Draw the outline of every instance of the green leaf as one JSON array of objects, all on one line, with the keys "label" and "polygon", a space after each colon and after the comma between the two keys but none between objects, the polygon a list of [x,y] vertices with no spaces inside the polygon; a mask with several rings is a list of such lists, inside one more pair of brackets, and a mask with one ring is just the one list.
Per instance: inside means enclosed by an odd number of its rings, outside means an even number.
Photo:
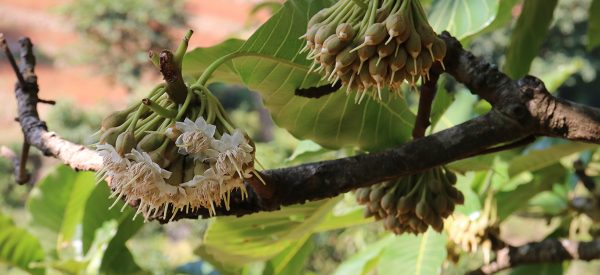
[{"label": "green leaf", "polygon": [[0,262],[4,262],[10,265],[15,266],[34,274],[45,274],[44,270],[40,268],[31,268],[29,264],[42,262],[45,258],[44,251],[38,239],[27,231],[23,229],[16,227],[10,217],[3,215],[0,211]]},{"label": "green leaf", "polygon": [[[229,39],[216,46],[205,48],[197,48],[185,54],[183,61],[182,73],[187,77],[198,78],[209,65],[221,57],[236,51],[244,44],[245,40],[235,39]],[[212,74],[210,81],[230,83],[242,83],[233,65],[233,62],[229,61],[219,67],[219,69]]]},{"label": "green leaf", "polygon": [[[296,39],[305,33],[307,21],[314,13],[328,6],[328,1],[292,0],[286,2],[283,7],[248,39],[239,51],[240,56],[233,60],[234,67],[246,86],[260,93],[275,122],[300,139],[311,139],[324,147],[335,148],[354,146],[366,149],[379,149],[402,143],[410,139],[414,119],[414,115],[403,100],[392,99],[386,92],[383,101],[379,103],[368,97],[360,105],[354,103],[354,99],[340,91],[315,99],[311,99],[294,95],[296,89],[325,85],[321,80],[321,75],[316,73],[309,74],[310,61],[306,60],[305,54],[299,54],[300,49],[304,46],[304,41]],[[202,72],[206,67],[206,63],[194,62],[204,58],[197,53],[193,52],[186,56],[189,68]],[[216,71],[221,72],[222,66]]]},{"label": "green leaf", "polygon": [[563,275],[563,268],[562,263],[546,263],[544,264],[532,264],[519,266],[511,269],[510,275],[528,275],[532,274],[541,275]]},{"label": "green leaf", "polygon": [[497,156],[494,154],[488,154],[486,155],[482,155],[462,160],[456,161],[446,165],[446,167],[456,172],[463,174],[470,171],[480,171],[492,169],[494,160]]},{"label": "green leaf", "polygon": [[546,191],[536,195],[536,196],[531,199],[529,203],[529,207],[533,207],[540,208],[545,214],[554,215],[559,215],[569,207],[568,200],[552,191]]},{"label": "green leaf", "polygon": [[324,150],[321,146],[314,142],[310,140],[302,140],[296,147],[294,151],[291,156],[286,160],[288,161],[292,161],[301,156],[305,154],[307,154],[319,152]]},{"label": "green leaf", "polygon": [[322,232],[339,229],[346,228],[352,226],[370,223],[375,220],[372,218],[364,218],[364,207],[357,207],[357,208],[341,215],[336,215],[333,210],[329,213],[327,215],[321,223],[316,227],[315,232]]},{"label": "green leaf", "polygon": [[563,158],[576,153],[589,149],[598,148],[599,145],[593,144],[570,142],[571,143],[560,144],[539,150],[531,150],[526,154],[515,158],[510,161],[508,172],[510,177],[512,177],[526,171],[533,172],[558,162]]},{"label": "green leaf", "polygon": [[74,256],[80,253],[72,241],[80,236],[75,235],[83,215],[84,207],[88,197],[95,186],[94,174],[90,172],[76,172],[72,169],[66,166],[59,166],[39,183],[36,186],[32,191],[27,202],[27,207],[32,216],[32,225],[35,230],[39,230],[50,236],[50,239],[57,240],[57,244],[56,251]]},{"label": "green leaf", "polygon": [[[515,5],[523,0],[500,0],[497,13],[494,19],[491,24],[490,24],[482,30],[477,33],[478,36],[487,33],[494,31],[498,29],[506,26],[512,21],[513,17],[513,9]],[[464,44],[465,40],[469,40],[464,38],[461,42]],[[476,36],[470,36],[469,39],[474,38]]]},{"label": "green leaf", "polygon": [[103,258],[107,250],[108,244],[117,232],[117,222],[113,221],[110,221],[103,224],[103,226],[97,229],[95,234],[94,241],[85,256],[68,258],[47,262],[43,265],[62,272],[66,274],[94,274],[99,273],[99,268]]},{"label": "green leaf", "polygon": [[436,32],[440,32],[446,30],[448,31],[459,40],[475,34],[492,23],[497,14],[498,8],[498,0],[481,0],[475,1],[453,0],[434,0],[432,6],[431,10],[428,16],[430,23]]},{"label": "green leaf", "polygon": [[287,248],[266,263],[266,267],[263,274],[270,275],[300,275],[310,254],[310,253],[315,247],[313,238],[310,236],[313,234],[306,234],[306,236],[301,238],[294,242]]},{"label": "green leaf", "polygon": [[600,43],[600,36],[598,35],[600,32],[600,0],[593,0],[589,11],[588,32],[588,42],[587,49],[590,51],[597,47]]},{"label": "green leaf", "polygon": [[218,262],[230,265],[242,265],[254,261],[269,259],[285,249],[299,238],[311,233],[315,228],[327,215],[339,200],[339,197],[334,199],[324,200],[286,207],[279,211],[273,212],[263,212],[239,218],[233,217],[216,218],[209,226],[205,234],[203,243],[196,254],[208,255]]},{"label": "green leaf", "polygon": [[558,0],[525,0],[520,16],[513,31],[509,48],[507,49],[506,62],[504,68],[505,73],[514,79],[520,78],[526,75],[529,71],[532,61],[538,53],[541,46],[545,39],[552,21],[554,10],[557,4]]},{"label": "green leaf", "polygon": [[374,243],[370,244],[362,249],[357,253],[342,262],[337,268],[334,273],[334,275],[340,275],[367,274],[371,273],[372,269],[372,263],[376,263],[380,257],[382,253],[382,251],[395,242],[397,237],[393,235],[389,234],[388,235]]},{"label": "green leaf", "polygon": [[552,190],[553,185],[556,183],[562,183],[565,179],[567,172],[563,166],[559,164],[555,164],[555,165],[547,167],[534,174],[534,178],[531,182],[522,184],[511,190],[499,192],[495,195],[498,207],[498,216],[500,220],[503,220],[509,216],[514,212],[527,205],[530,199],[540,193],[548,190]]},{"label": "green leaf", "polygon": [[107,251],[102,259],[101,270],[107,273],[133,273],[142,270],[135,261],[132,254],[124,243],[133,236],[143,225],[143,220],[138,217],[136,220],[132,220],[135,210],[127,206],[123,212],[120,211],[125,202],[119,201],[112,209],[108,210],[114,201],[108,199],[110,191],[106,183],[103,182],[97,185],[89,197],[86,204],[82,223],[83,225],[83,235],[82,239],[84,251],[88,251],[90,248],[97,230],[110,221],[114,221],[118,223],[117,233],[109,242]]},{"label": "green leaf", "polygon": [[565,64],[561,64],[554,68],[549,72],[538,76],[543,82],[548,91],[553,92],[557,91],[560,86],[574,74],[581,70],[584,64],[582,59],[578,58],[573,58],[571,61]]},{"label": "green leaf", "polygon": [[416,236],[406,234],[396,237],[396,240],[383,250],[378,266],[378,274],[384,275],[389,274],[398,274],[401,270],[402,274],[417,275],[423,275],[436,274],[440,273],[441,267],[446,257],[446,239],[445,235],[437,233],[430,229],[422,235]]}]

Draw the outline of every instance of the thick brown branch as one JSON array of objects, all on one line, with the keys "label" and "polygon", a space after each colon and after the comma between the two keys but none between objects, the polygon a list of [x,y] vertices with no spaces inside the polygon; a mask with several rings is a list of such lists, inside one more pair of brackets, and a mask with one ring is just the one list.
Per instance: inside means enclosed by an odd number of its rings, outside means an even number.
[{"label": "thick brown branch", "polygon": [[583,260],[588,261],[600,258],[600,240],[596,240],[588,242],[580,242],[569,240],[548,239],[543,241],[530,243],[522,246],[516,247],[509,246],[509,247],[502,249],[497,252],[495,261],[469,273],[473,275],[478,274],[492,274],[496,272],[521,265],[530,264],[556,262],[561,262],[567,260]]},{"label": "thick brown branch", "polygon": [[[558,136],[563,138],[600,143],[600,117],[596,109],[572,103],[552,97],[537,79],[530,77],[517,81],[513,81],[494,67],[466,52],[454,38],[446,33],[441,36],[448,44],[448,54],[445,63],[449,73],[495,107],[487,114],[441,132],[381,152],[266,171],[261,172],[267,184],[259,197],[249,185],[249,199],[244,201],[238,200],[239,196],[232,196],[231,210],[217,209],[217,215],[242,215],[255,212],[276,210],[282,206],[327,198],[361,187],[421,171],[460,159],[488,152],[500,144],[506,144],[532,136]],[[56,157],[76,169],[95,170],[101,168],[101,159],[95,152],[64,140],[46,130],[46,125],[39,119],[36,108],[37,98],[37,84],[33,69],[30,40],[22,40],[22,50],[24,63],[21,69],[27,83],[24,87],[17,86],[17,97],[19,108],[19,119],[28,143],[41,150],[47,155]],[[208,215],[205,210],[193,213],[179,213],[176,218],[195,218]],[[585,122],[585,128],[575,123]]]}]

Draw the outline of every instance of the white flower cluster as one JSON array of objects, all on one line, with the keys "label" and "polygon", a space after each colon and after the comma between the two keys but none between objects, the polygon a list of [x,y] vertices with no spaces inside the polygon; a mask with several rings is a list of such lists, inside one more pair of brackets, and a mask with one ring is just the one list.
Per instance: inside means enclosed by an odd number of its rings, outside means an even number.
[{"label": "white flower cluster", "polygon": [[194,175],[191,180],[173,185],[167,181],[172,173],[160,167],[157,163],[153,162],[149,154],[133,149],[130,153],[120,156],[112,145],[102,144],[97,146],[97,150],[103,158],[103,168],[98,174],[98,181],[109,177],[113,191],[112,197],[116,197],[116,201],[123,199],[129,204],[138,204],[138,209],[136,215],[142,214],[146,220],[161,215],[163,219],[167,220],[167,213],[172,213],[171,220],[178,211],[188,211],[200,208],[207,208],[211,214],[215,214],[215,207],[220,206],[223,200],[229,208],[229,199],[231,190],[238,188],[242,191],[242,197],[247,195],[242,179],[251,177],[254,170],[254,149],[241,130],[237,129],[231,134],[225,133],[219,138],[215,138],[216,127],[206,122],[203,117],[199,117],[195,122],[186,118],[183,122],[177,122],[175,127],[180,133],[175,142],[179,154],[191,158],[194,163]]}]

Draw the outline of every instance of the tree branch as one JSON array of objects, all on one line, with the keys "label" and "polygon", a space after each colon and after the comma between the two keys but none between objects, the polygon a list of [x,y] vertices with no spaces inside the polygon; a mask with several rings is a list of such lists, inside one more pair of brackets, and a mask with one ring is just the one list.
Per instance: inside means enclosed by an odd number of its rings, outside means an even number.
[{"label": "tree branch", "polygon": [[554,262],[561,262],[567,260],[581,260],[588,261],[600,258],[600,240],[595,240],[588,242],[580,242],[562,239],[549,239],[539,242],[533,242],[522,246],[516,247],[510,246],[500,250],[496,253],[496,257],[495,261],[480,268],[480,269],[467,273],[473,275],[484,274],[492,274],[509,268],[513,268],[519,265]]},{"label": "tree branch", "polygon": [[[39,103],[37,77],[34,70],[35,64],[35,58],[33,54],[33,46],[31,42],[28,38],[19,39],[21,56],[21,64],[19,68],[15,73],[22,76],[23,82],[17,82],[15,90],[15,94],[17,99],[18,115],[18,121],[20,124],[25,138],[24,142],[42,151],[44,155],[54,157],[66,164],[77,170],[98,170],[102,165],[102,158],[94,151],[89,149],[82,145],[75,144],[63,139],[56,134],[47,131],[47,127],[44,121],[40,120],[37,108],[38,101]],[[0,38],[2,42],[5,38]]]},{"label": "tree branch", "polygon": [[[438,133],[376,153],[359,155],[335,160],[304,164],[299,166],[262,171],[266,184],[260,191],[261,197],[251,188],[252,184],[248,183],[249,199],[240,201],[238,196],[232,196],[231,210],[217,209],[217,215],[243,215],[256,212],[277,210],[282,206],[327,198],[361,187],[368,186],[382,181],[415,173],[457,160],[492,151],[500,145],[514,142],[532,136],[556,136],[568,139],[600,143],[600,110],[555,98],[548,93],[540,81],[530,76],[515,82],[495,67],[465,51],[456,39],[445,33],[439,36],[445,40],[448,47],[445,63],[447,72],[493,105],[493,109],[487,114]],[[47,155],[56,157],[73,168],[83,170],[98,170],[101,166],[101,159],[95,152],[62,139],[55,134],[47,132],[45,123],[39,119],[36,108],[37,99],[37,87],[33,67],[30,42],[26,38],[22,43],[23,63],[22,70],[28,71],[24,89],[18,86],[16,91],[19,108],[19,119],[27,141]],[[209,216],[206,210],[177,214],[176,219]]]}]

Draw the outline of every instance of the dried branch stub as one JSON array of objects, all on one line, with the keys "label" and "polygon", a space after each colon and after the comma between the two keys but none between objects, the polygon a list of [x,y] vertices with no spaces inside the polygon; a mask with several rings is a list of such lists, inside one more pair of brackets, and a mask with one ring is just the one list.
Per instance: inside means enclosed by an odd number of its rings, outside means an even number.
[{"label": "dried branch stub", "polygon": [[[165,220],[172,220],[178,212],[187,212],[205,208],[212,215],[216,214],[216,208],[223,205],[228,209],[232,190],[241,189],[242,198],[247,195],[243,179],[255,176],[254,161],[255,148],[252,141],[242,130],[235,127],[218,100],[206,87],[196,84],[184,87],[183,103],[180,96],[181,89],[175,90],[168,83],[159,85],[140,102],[124,110],[113,113],[104,119],[98,135],[99,141],[96,147],[103,160],[103,168],[97,173],[98,181],[109,178],[114,201],[124,200],[131,205],[138,205],[136,216],[140,214],[147,220],[158,218]],[[182,46],[172,58],[181,69],[181,57],[186,50]],[[172,97],[180,92],[176,99]]]},{"label": "dried branch stub", "polygon": [[348,93],[355,91],[355,102],[360,103],[368,93],[381,101],[383,90],[387,88],[398,95],[402,83],[407,82],[414,88],[419,80],[426,82],[429,78],[429,71],[436,61],[442,65],[446,52],[445,42],[437,36],[428,22],[424,10],[418,0],[391,0],[369,1],[366,8],[359,6],[354,0],[341,0],[329,8],[320,11],[308,21],[307,32],[301,38],[306,40],[306,46],[300,51],[308,53],[308,59],[313,60],[312,70],[323,73],[325,79],[334,82],[341,80]]}]

